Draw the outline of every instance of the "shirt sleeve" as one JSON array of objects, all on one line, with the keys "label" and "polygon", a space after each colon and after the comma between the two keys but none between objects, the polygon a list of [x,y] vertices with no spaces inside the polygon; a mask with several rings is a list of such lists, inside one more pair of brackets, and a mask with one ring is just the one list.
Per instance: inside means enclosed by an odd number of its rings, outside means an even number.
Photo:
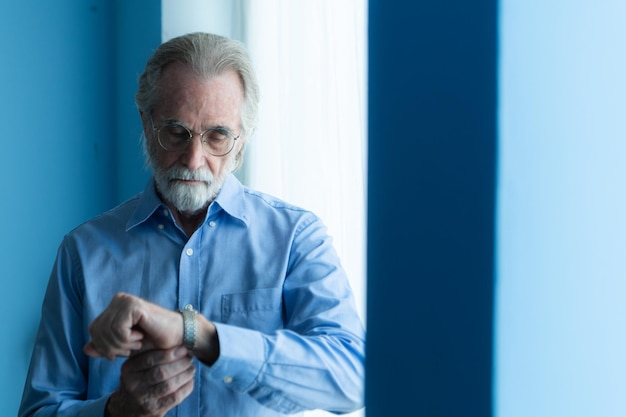
[{"label": "shirt sleeve", "polygon": [[75,276],[78,263],[73,261],[66,239],[61,246],[48,284],[42,307],[42,315],[34,346],[19,413],[20,417],[33,416],[40,417],[47,416],[70,417],[94,416],[102,417],[108,397],[87,400],[87,376],[88,360],[82,349],[84,343],[82,311],[80,300],[81,289],[71,277]]},{"label": "shirt sleeve", "polygon": [[337,413],[351,412],[363,406],[365,331],[356,309],[353,295],[347,278],[324,227],[318,219],[311,219],[301,225],[294,235],[288,271],[283,288],[283,299],[285,310],[285,327],[270,334],[222,323],[215,323],[220,345],[220,356],[208,372],[211,378],[239,392],[246,393],[263,405],[283,413],[292,413],[312,409],[323,409]]}]

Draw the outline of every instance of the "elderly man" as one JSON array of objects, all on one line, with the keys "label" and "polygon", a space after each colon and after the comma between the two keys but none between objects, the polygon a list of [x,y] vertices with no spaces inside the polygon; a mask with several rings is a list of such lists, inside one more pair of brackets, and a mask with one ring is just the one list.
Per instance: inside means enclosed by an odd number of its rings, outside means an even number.
[{"label": "elderly man", "polygon": [[312,213],[243,186],[232,174],[240,165],[246,141],[255,127],[259,92],[249,57],[241,44],[215,35],[195,33],[170,40],[159,47],[149,60],[140,79],[136,100],[144,130],[146,154],[154,175],[142,194],[72,230],[61,243],[42,308],[42,316],[20,409],[20,416],[271,416],[296,413],[309,409],[324,409],[338,413],[350,412],[363,406],[364,358],[364,330],[355,308],[350,286],[323,224]]}]

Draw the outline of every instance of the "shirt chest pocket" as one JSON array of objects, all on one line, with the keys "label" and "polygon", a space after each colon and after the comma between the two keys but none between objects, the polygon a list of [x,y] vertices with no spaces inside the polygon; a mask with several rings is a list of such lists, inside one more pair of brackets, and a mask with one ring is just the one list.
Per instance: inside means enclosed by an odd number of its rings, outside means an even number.
[{"label": "shirt chest pocket", "polygon": [[266,332],[270,332],[284,327],[283,321],[282,288],[265,288],[263,289],[256,289],[240,293],[227,294],[222,295],[221,304],[221,322],[226,324],[233,325]]}]

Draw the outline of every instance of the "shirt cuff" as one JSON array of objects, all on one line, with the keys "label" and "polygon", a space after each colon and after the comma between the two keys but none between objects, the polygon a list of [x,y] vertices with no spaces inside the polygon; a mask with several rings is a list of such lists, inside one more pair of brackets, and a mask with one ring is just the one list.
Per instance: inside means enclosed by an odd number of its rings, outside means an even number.
[{"label": "shirt cuff", "polygon": [[215,363],[209,368],[208,375],[212,380],[220,381],[227,386],[238,391],[244,392],[250,390],[255,384],[266,363],[266,345],[262,333],[254,330],[214,322],[217,331],[220,348],[219,356]]}]

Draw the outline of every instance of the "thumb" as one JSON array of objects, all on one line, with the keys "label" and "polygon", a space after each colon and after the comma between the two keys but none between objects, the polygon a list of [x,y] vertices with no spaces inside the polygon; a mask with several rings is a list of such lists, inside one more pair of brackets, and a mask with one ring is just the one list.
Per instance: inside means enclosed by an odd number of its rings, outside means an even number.
[{"label": "thumb", "polygon": [[92,341],[90,341],[83,346],[83,352],[87,355],[93,358],[102,358],[103,356],[96,348]]}]

